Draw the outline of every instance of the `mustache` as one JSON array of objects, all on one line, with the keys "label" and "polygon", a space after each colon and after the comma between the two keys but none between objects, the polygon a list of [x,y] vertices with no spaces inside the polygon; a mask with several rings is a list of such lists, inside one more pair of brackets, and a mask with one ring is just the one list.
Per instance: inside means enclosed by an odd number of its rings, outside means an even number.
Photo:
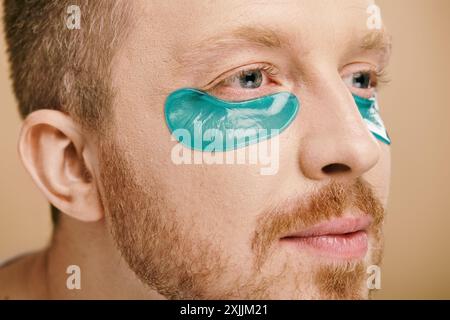
[{"label": "mustache", "polygon": [[370,184],[361,178],[357,178],[352,184],[332,181],[328,184],[317,191],[301,199],[295,198],[275,205],[258,216],[256,225],[256,229],[252,240],[251,245],[255,258],[255,266],[258,270],[264,263],[272,245],[275,242],[284,235],[306,228],[313,226],[321,222],[334,218],[342,217],[346,209],[351,208],[357,208],[374,219],[370,229],[378,238],[384,218],[384,208],[380,200],[376,197]]}]

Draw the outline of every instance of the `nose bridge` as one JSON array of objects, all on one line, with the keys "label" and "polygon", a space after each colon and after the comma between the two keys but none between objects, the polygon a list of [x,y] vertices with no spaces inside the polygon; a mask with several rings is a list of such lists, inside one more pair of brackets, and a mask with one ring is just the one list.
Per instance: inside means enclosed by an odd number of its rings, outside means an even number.
[{"label": "nose bridge", "polygon": [[315,80],[311,81],[312,84],[310,90],[308,90],[310,105],[312,106],[310,111],[314,112],[316,118],[320,118],[319,122],[313,126],[320,129],[329,129],[326,131],[332,131],[334,136],[341,135],[353,134],[360,130],[365,134],[368,134],[368,130],[359,112],[355,102],[348,88],[342,80],[338,72],[333,72],[321,70]]},{"label": "nose bridge", "polygon": [[310,82],[309,88],[303,94],[302,102],[303,108],[303,132],[301,141],[300,162],[303,173],[307,176],[314,179],[321,179],[338,173],[353,177],[362,175],[376,164],[379,158],[380,148],[378,143],[368,129],[347,86],[345,85],[337,71],[320,70]]}]

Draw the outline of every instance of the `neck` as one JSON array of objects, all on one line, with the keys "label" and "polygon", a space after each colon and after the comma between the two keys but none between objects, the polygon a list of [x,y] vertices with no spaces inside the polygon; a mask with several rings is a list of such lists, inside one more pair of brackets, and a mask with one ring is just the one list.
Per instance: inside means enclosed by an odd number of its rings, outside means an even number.
[{"label": "neck", "polygon": [[[113,240],[106,227],[105,220],[93,223],[84,223],[63,216],[54,232],[51,244],[46,250],[28,257],[28,262],[22,261],[29,266],[19,268],[28,274],[21,279],[27,279],[27,286],[38,298],[49,299],[164,299],[164,297],[141,282],[130,269],[115,246]],[[75,279],[78,275],[80,280],[80,289],[74,288]],[[79,266],[79,274],[72,269],[67,272],[69,266]]]}]

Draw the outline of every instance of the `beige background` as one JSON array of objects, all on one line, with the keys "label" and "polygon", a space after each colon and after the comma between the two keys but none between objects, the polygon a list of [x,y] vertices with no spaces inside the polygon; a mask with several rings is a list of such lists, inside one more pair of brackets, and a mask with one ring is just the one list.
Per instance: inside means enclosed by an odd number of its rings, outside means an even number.
[{"label": "beige background", "polygon": [[[382,271],[382,289],[376,294],[376,298],[427,298],[450,299],[450,189],[448,185],[450,178],[450,8],[450,0],[383,0],[378,2],[382,9],[384,19],[394,37],[394,50],[389,73],[392,83],[381,91],[382,111],[392,139],[393,168],[389,214],[386,227],[386,253]],[[17,155],[16,142],[20,126],[20,121],[7,76],[7,63],[5,55],[5,45],[3,37],[0,41],[0,191],[0,260],[16,254],[44,246],[49,237],[51,226],[48,205],[22,167]]]}]

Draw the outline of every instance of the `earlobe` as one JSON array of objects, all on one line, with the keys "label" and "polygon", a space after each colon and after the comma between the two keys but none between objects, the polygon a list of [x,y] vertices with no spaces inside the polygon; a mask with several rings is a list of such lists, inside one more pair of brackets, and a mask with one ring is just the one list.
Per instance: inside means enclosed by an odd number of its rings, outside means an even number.
[{"label": "earlobe", "polygon": [[36,184],[50,202],[62,212],[76,219],[83,221],[99,221],[104,215],[98,193],[97,182],[88,168],[92,168],[91,164],[85,162],[91,160],[84,156],[87,146],[84,139],[83,132],[71,117],[60,111],[44,109],[31,113],[24,121],[19,138],[18,149],[22,162]]}]

